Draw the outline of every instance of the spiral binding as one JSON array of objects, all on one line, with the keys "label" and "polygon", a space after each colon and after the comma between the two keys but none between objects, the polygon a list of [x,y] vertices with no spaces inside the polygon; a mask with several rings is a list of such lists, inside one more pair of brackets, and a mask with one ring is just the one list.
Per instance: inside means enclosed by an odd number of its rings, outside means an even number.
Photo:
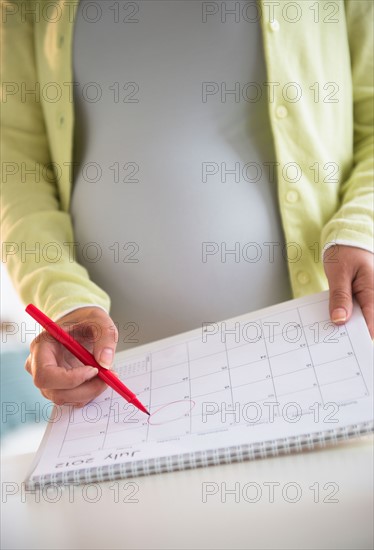
[{"label": "spiral binding", "polygon": [[276,456],[324,447],[328,444],[336,444],[342,441],[369,434],[374,432],[374,422],[367,422],[360,424],[356,424],[337,429],[256,443],[246,444],[228,447],[149,459],[84,469],[54,473],[31,477],[26,483],[27,491],[53,484],[88,483],[96,481],[104,481],[182,470],[208,466]]}]

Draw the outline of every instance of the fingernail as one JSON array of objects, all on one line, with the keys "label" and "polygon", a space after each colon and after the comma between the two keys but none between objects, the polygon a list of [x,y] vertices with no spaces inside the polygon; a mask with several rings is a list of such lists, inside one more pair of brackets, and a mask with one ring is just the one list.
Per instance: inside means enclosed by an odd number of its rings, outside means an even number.
[{"label": "fingernail", "polygon": [[331,317],[333,322],[341,322],[346,321],[347,315],[346,311],[344,308],[340,308],[340,307],[333,310],[332,315]]},{"label": "fingernail", "polygon": [[98,374],[98,369],[94,367],[89,367],[89,369],[86,374],[86,378],[84,379],[88,380],[92,379],[94,377]]},{"label": "fingernail", "polygon": [[109,348],[104,348],[101,353],[99,363],[102,367],[106,368],[110,367],[113,361],[114,354],[113,349]]}]

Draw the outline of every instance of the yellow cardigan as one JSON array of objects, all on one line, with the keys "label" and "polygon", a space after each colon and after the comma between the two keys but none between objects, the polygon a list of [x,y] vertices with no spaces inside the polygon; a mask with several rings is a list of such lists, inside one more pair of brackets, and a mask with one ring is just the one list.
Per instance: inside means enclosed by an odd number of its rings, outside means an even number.
[{"label": "yellow cardigan", "polygon": [[[269,110],[276,151],[279,205],[287,246],[290,279],[295,297],[328,288],[321,258],[325,247],[334,243],[349,244],[373,251],[373,2],[369,0],[278,2],[260,0],[257,15],[261,21],[268,75]],[[110,297],[90,280],[87,271],[73,259],[74,239],[69,209],[72,181],[71,174],[74,120],[72,77],[72,42],[74,18],[78,1],[43,2],[23,1],[2,3],[2,240],[2,258],[22,299],[33,302],[53,318],[82,305],[96,304],[109,311]],[[242,11],[240,17],[255,18],[254,10]]]}]

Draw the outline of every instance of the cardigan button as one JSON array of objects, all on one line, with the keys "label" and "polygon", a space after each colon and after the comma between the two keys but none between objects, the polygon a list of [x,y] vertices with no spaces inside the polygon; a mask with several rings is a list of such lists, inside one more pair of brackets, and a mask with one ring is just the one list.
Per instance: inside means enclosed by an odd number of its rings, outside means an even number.
[{"label": "cardigan button", "polygon": [[288,112],[287,108],[283,105],[279,105],[276,109],[276,116],[280,119],[286,118],[288,114]]},{"label": "cardigan button", "polygon": [[280,24],[279,24],[278,20],[274,20],[269,23],[269,25],[270,29],[274,32],[278,32],[280,28]]},{"label": "cardigan button", "polygon": [[303,271],[300,271],[297,276],[297,279],[299,283],[303,285],[307,284],[310,280],[309,274]]},{"label": "cardigan button", "polygon": [[289,190],[286,195],[286,198],[287,202],[292,203],[298,202],[299,194],[297,191],[293,190]]}]

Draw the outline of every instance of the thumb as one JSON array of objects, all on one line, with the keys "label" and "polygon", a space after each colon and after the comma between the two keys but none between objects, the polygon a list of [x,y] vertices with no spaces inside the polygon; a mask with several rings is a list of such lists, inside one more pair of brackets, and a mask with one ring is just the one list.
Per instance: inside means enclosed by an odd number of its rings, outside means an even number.
[{"label": "thumb", "polygon": [[114,358],[115,350],[118,337],[117,330],[114,324],[102,324],[100,327],[100,331],[98,337],[94,343],[93,354],[95,358],[102,367],[106,368],[110,368],[113,362]]},{"label": "thumb", "polygon": [[344,269],[341,270],[335,269],[328,275],[329,287],[330,290],[329,295],[329,307],[330,317],[333,322],[337,324],[343,324],[351,317],[353,305],[352,300],[352,281],[349,272]]}]

